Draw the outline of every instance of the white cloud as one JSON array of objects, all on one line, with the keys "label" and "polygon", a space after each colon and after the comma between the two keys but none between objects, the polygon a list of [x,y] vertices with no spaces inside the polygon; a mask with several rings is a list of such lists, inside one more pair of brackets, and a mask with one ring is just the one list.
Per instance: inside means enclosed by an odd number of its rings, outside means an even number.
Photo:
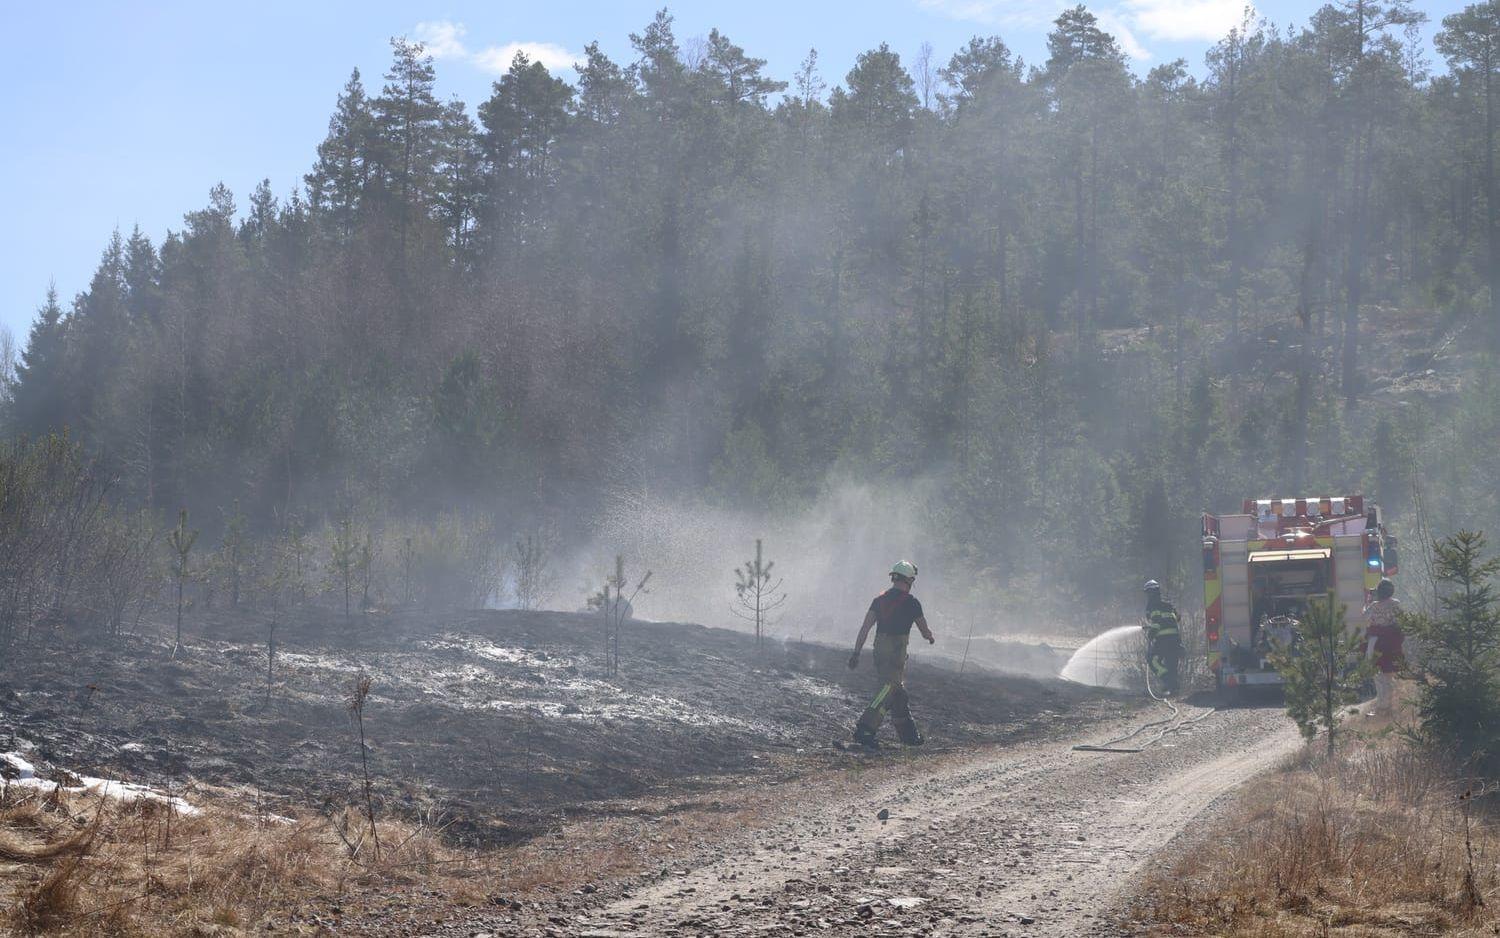
[{"label": "white cloud", "polygon": [[415,39],[423,44],[427,53],[435,59],[454,58],[462,59],[469,56],[462,40],[467,31],[463,24],[445,20],[439,21],[426,21],[418,23],[413,31]]},{"label": "white cloud", "polygon": [[[922,9],[962,21],[970,21],[993,27],[1026,27],[1049,28],[1058,15],[1076,4],[1076,0],[917,0]],[[1132,26],[1140,27],[1135,18],[1137,6],[1142,14],[1156,17],[1150,22],[1168,22],[1176,8],[1240,3],[1244,0],[1125,0],[1128,10],[1091,5],[1089,9],[1097,17],[1100,27],[1115,37],[1123,53],[1134,60],[1151,59],[1151,54],[1136,37]]]},{"label": "white cloud", "polygon": [[491,46],[473,55],[471,59],[475,65],[487,71],[501,73],[508,70],[517,52],[523,52],[529,60],[540,63],[553,73],[566,69],[583,60],[582,55],[571,52],[561,45],[543,42],[513,42],[500,46]]},{"label": "white cloud", "polygon": [[1069,5],[1057,0],[917,0],[922,9],[962,21],[970,21],[992,26],[1013,25],[1036,25],[1048,23]]},{"label": "white cloud", "polygon": [[1223,38],[1234,28],[1240,24],[1249,4],[1244,0],[1124,0],[1124,9],[1130,24],[1148,36],[1166,41],[1183,41],[1204,40],[1214,42]]},{"label": "white cloud", "polygon": [[546,42],[512,42],[501,45],[491,45],[479,50],[471,51],[466,45],[464,39],[468,31],[463,23],[445,20],[419,22],[413,29],[413,37],[424,45],[425,51],[435,59],[451,59],[465,62],[484,71],[499,74],[508,70],[517,52],[524,52],[531,61],[540,62],[550,71],[555,72],[569,68],[584,58],[558,44]]},{"label": "white cloud", "polygon": [[[1103,27],[1114,35],[1127,55],[1138,60],[1150,58],[1150,54],[1136,38],[1137,34],[1163,41],[1218,41],[1241,23],[1247,8],[1255,15],[1251,0],[1117,0],[1108,4],[1095,2],[1087,5]],[[1048,27],[1059,14],[1076,4],[1077,0],[916,0],[921,9],[956,20],[972,22],[992,27]]]},{"label": "white cloud", "polygon": [[1125,21],[1111,11],[1100,11],[1096,13],[1101,28],[1115,38],[1120,48],[1129,58],[1139,61],[1149,60],[1153,55],[1137,39]]}]

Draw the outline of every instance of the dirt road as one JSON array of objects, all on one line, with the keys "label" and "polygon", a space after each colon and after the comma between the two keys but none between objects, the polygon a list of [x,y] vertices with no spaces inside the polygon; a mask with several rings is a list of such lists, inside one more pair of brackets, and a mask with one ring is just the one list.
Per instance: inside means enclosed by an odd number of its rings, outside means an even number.
[{"label": "dirt road", "polygon": [[[672,875],[569,922],[565,934],[601,936],[778,935],[1107,935],[1129,930],[1109,918],[1148,859],[1219,798],[1300,745],[1297,735],[1280,710],[1219,711],[1136,754],[1075,753],[1072,743],[1101,741],[1113,734],[1099,728],[1084,737],[994,750],[978,757],[917,763],[898,780],[875,781],[856,793],[825,800],[814,790],[788,807],[787,819],[723,847],[722,858],[691,871]],[[1184,708],[1184,717],[1198,716],[1203,708]]]}]

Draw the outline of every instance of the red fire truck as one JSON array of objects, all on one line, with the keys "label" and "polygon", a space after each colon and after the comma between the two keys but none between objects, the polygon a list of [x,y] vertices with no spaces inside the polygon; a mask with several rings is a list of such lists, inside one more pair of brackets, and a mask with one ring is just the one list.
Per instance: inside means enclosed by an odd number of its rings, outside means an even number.
[{"label": "red fire truck", "polygon": [[1365,627],[1364,608],[1382,577],[1398,572],[1397,539],[1385,530],[1380,508],[1359,494],[1338,497],[1245,499],[1241,514],[1203,515],[1202,532],[1207,659],[1219,689],[1237,693],[1249,686],[1282,684],[1281,677],[1266,659],[1273,639],[1288,640],[1288,629],[1306,613],[1309,602],[1332,592],[1344,609],[1349,626]]}]

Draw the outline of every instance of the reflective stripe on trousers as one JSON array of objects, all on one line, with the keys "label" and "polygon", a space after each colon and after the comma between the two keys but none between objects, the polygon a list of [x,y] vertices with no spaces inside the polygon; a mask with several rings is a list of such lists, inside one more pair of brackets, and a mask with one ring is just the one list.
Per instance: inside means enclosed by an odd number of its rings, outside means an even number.
[{"label": "reflective stripe on trousers", "polygon": [[855,726],[858,733],[873,735],[879,728],[888,712],[902,737],[916,734],[909,708],[909,697],[904,685],[904,673],[908,655],[908,635],[882,635],[877,633],[874,643],[874,667],[881,686]]}]

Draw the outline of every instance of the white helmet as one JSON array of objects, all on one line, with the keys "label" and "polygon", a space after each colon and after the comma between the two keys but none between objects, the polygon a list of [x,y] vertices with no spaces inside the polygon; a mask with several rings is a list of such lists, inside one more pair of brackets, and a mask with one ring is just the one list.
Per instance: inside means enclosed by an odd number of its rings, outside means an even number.
[{"label": "white helmet", "polygon": [[899,576],[906,579],[914,579],[917,575],[918,571],[916,565],[906,560],[901,560],[894,564],[891,570],[892,576]]}]

